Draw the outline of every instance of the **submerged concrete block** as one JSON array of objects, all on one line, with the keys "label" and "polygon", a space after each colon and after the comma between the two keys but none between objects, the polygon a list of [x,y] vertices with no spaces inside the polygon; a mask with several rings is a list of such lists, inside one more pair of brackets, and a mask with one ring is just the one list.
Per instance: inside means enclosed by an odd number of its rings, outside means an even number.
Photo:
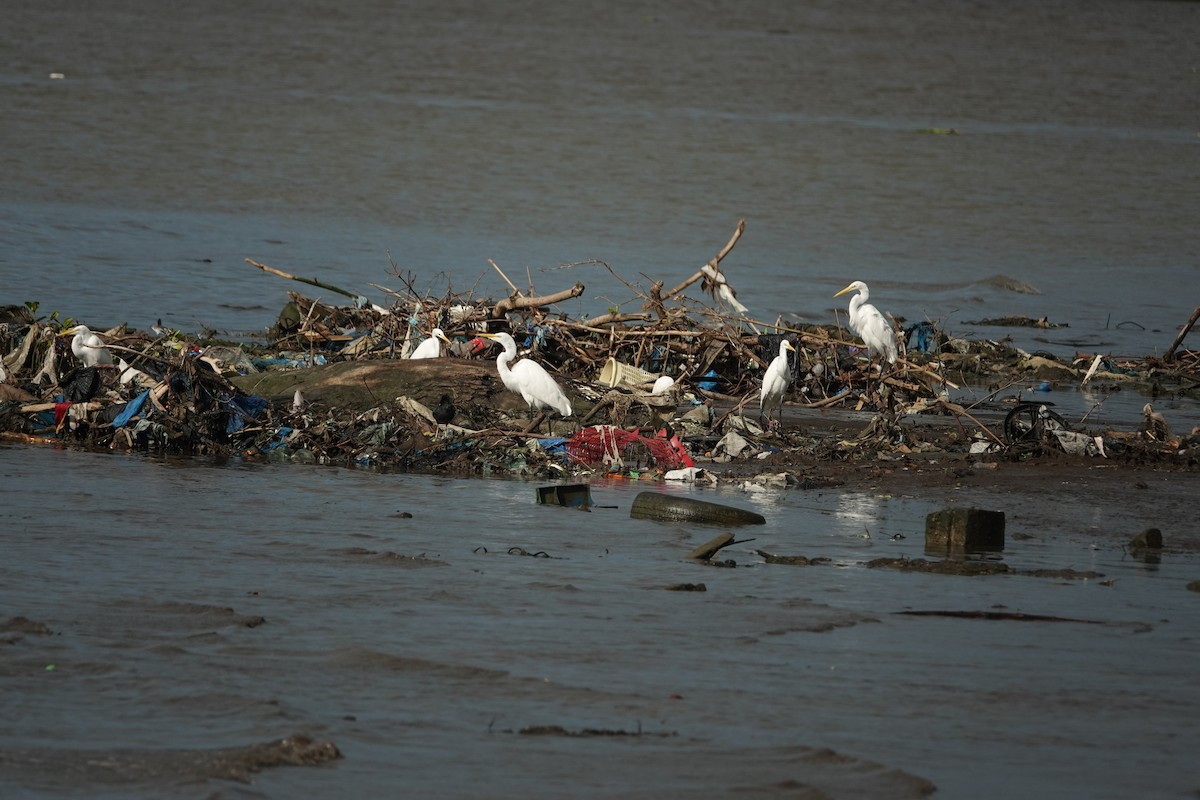
[{"label": "submerged concrete block", "polygon": [[1005,541],[1005,512],[968,508],[950,508],[928,514],[926,520],[925,545],[926,551],[952,551],[1003,550]]}]

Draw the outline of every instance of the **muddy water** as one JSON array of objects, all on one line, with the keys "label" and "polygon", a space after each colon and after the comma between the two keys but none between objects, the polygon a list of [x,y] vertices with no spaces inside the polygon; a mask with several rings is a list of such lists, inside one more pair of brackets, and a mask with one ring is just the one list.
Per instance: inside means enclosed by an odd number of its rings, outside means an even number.
[{"label": "muddy water", "polygon": [[[594,482],[591,514],[534,504],[534,483],[436,478],[327,468],[204,463],[8,446],[0,448],[0,622],[21,615],[53,633],[6,631],[0,669],[0,778],[20,796],[352,796],[529,797],[793,796],[800,783],[840,796],[917,796],[932,783],[947,796],[1172,797],[1196,790],[1198,605],[1184,584],[1200,576],[1200,533],[1189,516],[1198,487],[1196,476],[1155,476],[1120,504],[1097,502],[1110,472],[1032,485],[1018,500],[999,495],[984,478],[953,487],[896,492],[896,486],[758,494],[665,488],[753,508],[767,516],[766,526],[736,531],[745,542],[723,551],[739,568],[721,569],[684,562],[685,553],[721,531],[628,518],[637,481]],[[868,569],[863,562],[880,557],[922,557],[924,514],[950,503],[1010,509],[1007,563],[1016,569],[1065,568],[1105,574],[1089,580],[1008,576],[968,578]],[[108,750],[211,749],[267,741],[298,733],[334,742],[345,757],[327,766],[268,770],[253,785],[134,767],[102,781],[79,775],[77,750],[101,764]],[[1163,527],[1169,548],[1157,564],[1135,559],[1121,545],[1148,523]],[[1040,622],[901,615],[902,611],[997,611],[1058,616],[1076,621]],[[832,558],[830,567],[766,566],[754,550]],[[536,725],[601,733],[590,737],[521,734]],[[680,583],[704,583],[707,592],[666,590]]]},{"label": "muddy water", "polygon": [[[752,501],[769,523],[734,554],[740,569],[704,569],[679,559],[712,533],[628,519],[634,485],[597,485],[599,501],[620,506],[582,515],[534,506],[531,484],[135,458],[5,447],[0,449],[0,622],[21,614],[55,633],[0,632],[0,756],[4,794],[298,796],[571,797],[709,795],[791,796],[808,784],[842,796],[905,796],[933,782],[949,796],[1176,796],[1195,787],[1195,604],[1181,586],[1195,576],[1194,480],[1176,475],[1135,492],[1043,481],[1005,498],[979,478],[957,490],[798,492]],[[1048,317],[1070,328],[1012,331],[1023,348],[1142,355],[1163,350],[1196,303],[1196,4],[1073,0],[1061,4],[660,2],[654,10],[570,3],[196,3],[163,12],[157,3],[17,2],[0,27],[0,304],[33,300],[89,323],[261,332],[294,287],[246,267],[246,256],[386,300],[370,283],[396,287],[388,257],[425,292],[506,293],[488,258],[544,291],[582,280],[586,296],[558,310],[577,315],[641,302],[599,266],[560,267],[596,257],[632,280],[682,280],[717,250],[743,215],[748,229],[726,265],[756,318],[830,323],[847,280],[868,280],[882,308],[909,319],[942,320],[955,335],[998,337],[1010,331],[967,324],[1006,313]],[[963,500],[1012,510],[1011,524],[1036,536],[1009,546],[1014,566],[1092,569],[1117,582],[935,576],[863,569],[868,557],[920,555],[921,518],[930,508]],[[329,767],[268,771],[251,787],[146,769],[107,785],[75,766],[108,763],[110,748],[191,752],[271,740],[300,731],[338,743],[346,758]],[[1132,421],[1144,399],[1124,393],[1102,401],[1057,389],[1048,396],[1069,419]],[[895,611],[995,607],[1106,624],[1009,622],[898,616]],[[1192,544],[1151,565],[1128,558],[1119,544],[1148,523]],[[833,558],[836,568],[764,567],[752,547]],[[572,738],[511,733],[538,724],[645,735]],[[1181,431],[1196,423],[1195,407],[1163,398],[1161,409]],[[666,592],[666,584],[703,581],[708,592]]]},{"label": "muddy water", "polygon": [[928,316],[960,335],[1005,335],[969,322],[1023,313],[1071,325],[1051,332],[1012,331],[1023,346],[1072,356],[1075,349],[1131,355],[1161,352],[1197,303],[1196,41],[1200,12],[1193,3],[1076,0],[983,7],[953,2],[661,2],[653,7],[557,2],[356,3],[334,10],[321,2],[199,3],[167,13],[148,1],[65,2],[17,2],[0,29],[0,153],[0,302],[37,300],[99,328],[125,321],[144,328],[158,318],[180,329],[264,330],[295,287],[247,267],[247,257],[388,301],[371,283],[400,288],[388,258],[423,291],[499,296],[509,290],[486,262],[495,258],[517,283],[551,292],[581,280],[589,290],[560,310],[573,315],[641,307],[638,297],[596,265],[563,270],[561,265],[601,258],[632,282],[680,282],[722,247],[740,216],[747,219],[747,233],[725,265],[755,319],[832,322],[836,291],[857,277],[869,282],[881,307],[914,322]]}]

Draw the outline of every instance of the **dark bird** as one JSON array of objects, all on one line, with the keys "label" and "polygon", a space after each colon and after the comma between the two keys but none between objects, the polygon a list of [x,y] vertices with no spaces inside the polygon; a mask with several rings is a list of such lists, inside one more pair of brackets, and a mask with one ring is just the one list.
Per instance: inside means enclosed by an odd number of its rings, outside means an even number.
[{"label": "dark bird", "polygon": [[456,414],[456,410],[448,394],[443,394],[438,403],[431,409],[434,419],[439,425],[449,424]]}]

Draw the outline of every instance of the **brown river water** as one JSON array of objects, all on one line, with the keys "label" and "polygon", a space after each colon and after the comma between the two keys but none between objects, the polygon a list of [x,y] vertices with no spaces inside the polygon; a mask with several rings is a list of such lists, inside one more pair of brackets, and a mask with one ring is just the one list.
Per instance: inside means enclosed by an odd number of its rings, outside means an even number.
[{"label": "brown river water", "polygon": [[[499,296],[509,289],[486,261],[493,258],[517,284],[549,292],[583,281],[588,291],[559,309],[571,315],[640,307],[637,297],[599,265],[563,266],[598,258],[644,289],[656,278],[674,286],[714,255],[743,217],[747,233],[723,265],[754,319],[828,323],[844,304],[832,295],[855,278],[869,283],[881,308],[912,321],[931,318],[956,335],[1013,336],[1023,347],[1072,356],[1077,349],[1139,356],[1162,351],[1200,300],[1196,186],[1200,178],[1200,5],[1177,2],[838,2],[505,3],[272,0],[252,4],[215,0],[170,8],[146,0],[13,2],[0,31],[0,288],[4,302],[36,301],[99,329],[120,323],[262,333],[297,286],[248,267],[246,257],[385,301],[373,283],[399,290],[388,257],[418,290]],[[1018,313],[1070,325],[1050,332],[976,327],[971,322]]]},{"label": "brown river water", "polygon": [[[937,788],[941,797],[1183,798],[1197,792],[1198,645],[1196,476],[1117,476],[1106,468],[1002,487],[981,475],[960,485],[884,486],[765,493],[666,488],[757,509],[768,519],[727,552],[737,569],[696,566],[685,554],[721,531],[629,519],[637,483],[594,481],[591,514],[535,505],[535,483],[78,452],[0,443],[0,625],[0,665],[0,797],[909,797]],[[120,322],[261,336],[295,286],[246,266],[246,257],[387,301],[372,283],[399,288],[388,259],[423,292],[507,293],[486,259],[545,292],[584,281],[587,293],[557,310],[574,316],[641,302],[593,258],[640,285],[681,282],[723,245],[741,217],[747,232],[723,265],[755,320],[832,323],[846,282],[865,279],[881,307],[909,320],[936,319],[955,335],[1012,339],[1024,349],[1142,356],[1163,351],[1200,300],[1197,186],[1200,182],[1200,4],[1181,2],[680,2],[195,2],[9,0],[0,25],[0,304],[34,301],[100,329]],[[1104,578],[958,577],[865,568],[867,559],[921,556],[924,515],[951,503],[1006,510],[1012,567],[1103,572]],[[198,754],[298,735],[335,743],[344,758],[316,767],[267,769],[245,784],[197,767]],[[1096,408],[1131,425],[1145,397],[1057,390],[1051,398],[1076,419]],[[1162,528],[1169,544],[1158,563],[1134,558],[1123,545],[1150,524]],[[1056,330],[998,329],[969,323],[1017,313],[1069,324]],[[1194,399],[1156,398],[1177,431],[1199,422]],[[910,615],[903,611],[1013,612],[1072,622]],[[765,564],[754,549],[833,559],[820,568]],[[680,583],[705,583],[706,592],[666,590]]]},{"label": "brown river water", "polygon": [[[1200,576],[1200,534],[1194,522],[1197,475],[1145,475],[1146,489],[1124,491],[1119,506],[1102,468],[1030,483],[1020,494],[992,487],[987,476],[954,486],[897,492],[894,486],[754,493],[594,480],[592,512],[536,504],[536,482],[460,479],[290,465],[224,464],[5,445],[0,448],[0,529],[4,530],[0,618],[23,616],[51,632],[2,632],[0,770],[7,797],[164,797],[797,797],[808,787],[831,797],[909,797],[936,786],[943,797],[1182,797],[1196,790],[1198,597],[1184,585]],[[949,504],[1007,510],[1009,567],[1100,573],[1090,578],[931,575],[865,567],[874,558],[923,558],[924,516]],[[299,733],[336,744],[344,758],[323,766],[266,770],[245,784],[184,769],[150,770],[163,753],[249,745]],[[742,542],[721,552],[736,569],[687,562],[686,554],[724,529],[629,518],[633,494],[651,487],[759,510],[767,524],[733,531]],[[1168,546],[1159,559],[1136,559],[1124,543],[1151,523],[1162,528]],[[1058,621],[910,616],[912,611],[1046,615]],[[832,559],[824,566],[766,565],[758,551]],[[120,757],[134,764],[114,775],[85,768]],[[595,736],[530,735],[539,726]],[[703,583],[704,592],[668,588]]]}]

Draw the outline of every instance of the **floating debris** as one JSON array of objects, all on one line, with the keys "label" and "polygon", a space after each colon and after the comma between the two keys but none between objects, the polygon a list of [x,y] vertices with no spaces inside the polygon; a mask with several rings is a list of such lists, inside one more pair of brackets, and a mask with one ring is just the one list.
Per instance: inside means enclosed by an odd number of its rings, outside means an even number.
[{"label": "floating debris", "polygon": [[[840,462],[948,451],[1015,460],[1046,454],[1194,464],[1200,451],[1200,433],[1175,437],[1157,412],[1149,411],[1140,431],[1082,431],[1055,413],[1050,402],[1019,402],[1001,425],[950,399],[961,383],[1007,387],[1030,381],[1133,385],[1185,394],[1200,391],[1200,354],[1180,348],[1187,325],[1164,359],[1085,355],[1070,360],[1020,351],[1002,342],[957,339],[930,322],[906,329],[888,322],[898,353],[895,364],[872,365],[858,337],[837,324],[793,326],[755,319],[737,299],[735,275],[721,265],[745,231],[741,222],[716,257],[669,291],[661,280],[646,288],[625,280],[604,262],[585,262],[620,278],[637,296],[641,307],[577,321],[556,310],[556,304],[583,294],[583,284],[544,294],[520,290],[492,263],[512,292],[498,299],[448,291],[440,297],[422,294],[405,278],[387,306],[370,303],[357,293],[251,261],[254,268],[346,297],[353,302],[338,307],[291,292],[265,344],[227,341],[163,328],[88,327],[70,318],[40,315],[37,302],[0,307],[0,437],[32,443],[468,474],[562,477],[595,474],[717,482],[709,464],[734,462],[775,473],[792,457]],[[566,396],[572,415],[555,423],[557,436],[533,434],[546,418],[500,382],[492,337],[511,337],[520,361],[540,364]],[[786,354],[781,418],[764,427],[752,419],[769,363]],[[835,411],[873,414],[858,435],[812,433],[797,416]],[[439,358],[410,358],[428,340],[439,344]],[[794,476],[780,487],[816,485]],[[942,426],[909,424],[916,418],[936,419]],[[697,282],[705,293],[695,298],[686,291]]]}]

